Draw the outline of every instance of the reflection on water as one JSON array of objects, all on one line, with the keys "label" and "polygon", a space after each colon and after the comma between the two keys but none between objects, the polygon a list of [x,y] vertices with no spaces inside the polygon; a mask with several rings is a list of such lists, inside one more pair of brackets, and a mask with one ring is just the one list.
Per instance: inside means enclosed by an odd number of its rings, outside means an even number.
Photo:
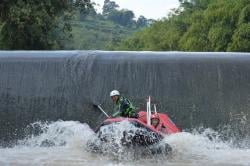
[{"label": "reflection on water", "polygon": [[[234,165],[250,165],[250,148],[245,146],[245,148],[238,148],[233,145],[231,141],[223,141],[218,133],[210,129],[196,130],[191,131],[193,132],[184,132],[165,137],[163,141],[171,145],[173,149],[173,152],[171,156],[141,156],[134,159],[135,154],[130,154],[126,159],[119,157],[116,157],[120,155],[110,155],[96,154],[88,151],[86,145],[89,140],[94,138],[94,133],[87,124],[83,124],[73,121],[58,121],[51,123],[42,123],[38,122],[31,125],[35,128],[40,128],[40,134],[36,136],[34,135],[30,135],[25,139],[20,141],[15,147],[9,148],[0,148],[0,165],[74,165],[72,166],[80,165],[111,166],[115,165],[119,166],[128,165],[134,166],[165,165]],[[120,127],[123,129],[124,125]],[[126,153],[122,153],[124,156]]]}]

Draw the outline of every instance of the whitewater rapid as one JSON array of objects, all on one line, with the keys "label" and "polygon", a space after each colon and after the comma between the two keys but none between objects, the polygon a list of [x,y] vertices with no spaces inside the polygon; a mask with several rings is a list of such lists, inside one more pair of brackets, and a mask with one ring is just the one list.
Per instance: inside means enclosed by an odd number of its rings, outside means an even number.
[{"label": "whitewater rapid", "polygon": [[[87,142],[95,137],[94,131],[86,124],[75,121],[59,121],[55,122],[46,123],[38,122],[34,123],[28,128],[39,128],[39,133],[27,135],[25,139],[20,140],[15,146],[7,148],[0,148],[0,166],[19,165],[24,166],[43,165],[50,166],[59,165],[76,166],[81,165],[92,166],[126,166],[148,166],[152,165],[156,166],[169,165],[175,166],[184,165],[241,165],[250,165],[250,149],[249,144],[242,145],[241,147],[236,147],[232,142],[232,140],[223,141],[221,138],[219,133],[211,129],[203,129],[201,133],[199,130],[194,130],[190,132],[183,132],[171,135],[166,137],[163,142],[168,143],[173,149],[173,153],[169,156],[160,155],[158,156],[137,156],[134,154],[127,156],[111,155],[112,153],[108,155],[97,154],[89,151],[87,147]],[[249,142],[247,139],[245,142]],[[119,154],[124,155],[124,153]]]}]

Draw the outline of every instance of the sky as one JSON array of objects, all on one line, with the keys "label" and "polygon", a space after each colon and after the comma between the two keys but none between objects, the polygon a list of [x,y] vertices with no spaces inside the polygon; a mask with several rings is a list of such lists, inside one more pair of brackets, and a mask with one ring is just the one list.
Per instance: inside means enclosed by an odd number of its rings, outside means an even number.
[{"label": "sky", "polygon": [[[177,8],[179,5],[179,1],[177,0],[112,0],[110,1],[115,1],[120,7],[120,9],[128,9],[133,11],[137,19],[140,15],[142,15],[148,19],[152,18],[153,19],[161,19],[162,17],[166,17],[170,9]],[[104,0],[91,0],[94,2],[100,5],[99,8],[97,8],[100,13]]]}]

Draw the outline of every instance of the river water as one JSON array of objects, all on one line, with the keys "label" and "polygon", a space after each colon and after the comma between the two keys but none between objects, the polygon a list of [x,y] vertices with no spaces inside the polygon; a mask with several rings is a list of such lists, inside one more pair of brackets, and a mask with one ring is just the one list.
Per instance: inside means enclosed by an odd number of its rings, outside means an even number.
[{"label": "river water", "polygon": [[39,133],[28,134],[26,138],[19,141],[15,146],[7,148],[0,148],[0,166],[17,165],[25,166],[34,165],[44,165],[53,166],[59,165],[76,166],[80,165],[107,166],[121,166],[126,165],[130,166],[171,165],[173,166],[186,165],[250,165],[250,149],[248,140],[241,140],[241,144],[240,148],[235,145],[235,141],[229,139],[225,141],[222,140],[219,133],[211,129],[193,130],[190,132],[182,132],[168,136],[162,141],[171,145],[173,149],[173,153],[167,156],[163,155],[145,156],[139,156],[135,154],[130,154],[126,157],[124,153],[118,154],[109,153],[108,155],[94,153],[89,151],[86,145],[89,140],[94,138],[94,132],[88,125],[75,121],[58,121],[47,123],[37,122],[30,125],[27,130],[39,128]]}]

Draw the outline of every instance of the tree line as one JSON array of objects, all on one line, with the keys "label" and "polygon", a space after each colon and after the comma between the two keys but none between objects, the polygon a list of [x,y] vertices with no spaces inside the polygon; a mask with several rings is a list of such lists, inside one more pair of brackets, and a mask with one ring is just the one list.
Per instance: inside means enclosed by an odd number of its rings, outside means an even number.
[{"label": "tree line", "polygon": [[[88,0],[2,0],[0,3],[0,49],[11,50],[41,50],[64,49],[95,49],[118,50],[142,50],[165,51],[231,51],[250,52],[250,4],[248,0],[179,0],[180,4],[179,8],[173,10],[168,16],[161,20],[155,21],[141,16],[136,20],[133,11],[125,9],[119,9],[119,5],[110,0],[104,0],[103,13],[97,13],[94,8],[95,4]],[[138,32],[131,34],[136,31]]]},{"label": "tree line", "polygon": [[[131,31],[147,26],[149,20],[142,16],[135,20],[133,11],[125,9],[119,9],[119,5],[112,1],[108,0],[104,0],[103,11],[101,14],[97,13],[94,8],[95,4],[88,0],[4,0],[0,2],[0,49],[13,50],[40,50],[63,49],[74,49],[79,47],[75,47],[70,43],[77,43],[84,41],[83,47],[79,48],[84,49],[90,49],[103,48],[106,46],[98,46],[104,42],[102,42],[97,46],[88,42],[87,46],[85,40],[77,41],[72,41],[78,38],[72,35],[81,35],[81,38],[88,36],[86,40],[90,38],[88,34],[92,34],[99,36],[100,33],[104,41],[107,37],[103,37],[103,33],[91,30],[87,31],[88,28],[82,28],[82,32],[77,34],[73,31],[79,26],[79,22],[84,22],[87,27],[92,27],[90,20],[95,24],[99,25],[106,21],[108,25],[110,20],[115,24],[117,24],[126,27],[125,29],[131,29]],[[116,41],[120,41],[120,37],[125,35],[128,33],[120,32],[124,34],[118,36]],[[93,35],[92,41],[95,37]],[[86,19],[87,17],[92,19]],[[118,32],[115,30],[110,30],[113,31]]]},{"label": "tree line", "polygon": [[133,11],[126,9],[118,9],[121,7],[114,1],[108,0],[104,0],[104,4],[102,8],[102,13],[97,13],[95,9],[90,7],[89,12],[81,13],[80,16],[80,20],[83,21],[87,18],[85,17],[88,16],[94,17],[98,19],[104,20],[108,20],[120,25],[128,27],[136,27],[136,28],[148,26],[150,24],[156,20],[150,19],[148,19],[140,14],[139,18],[135,19],[135,15]]},{"label": "tree line", "polygon": [[150,27],[138,32],[114,46],[113,49],[118,50],[144,50],[167,51],[175,50],[184,51],[229,51],[250,52],[250,5],[249,0],[180,0],[180,7],[172,10],[168,17],[155,23]]},{"label": "tree line", "polygon": [[103,7],[102,14],[103,17],[121,25],[125,26],[129,26],[144,27],[154,21],[155,20],[145,18],[145,17],[141,15],[137,20],[133,19],[135,18],[135,15],[133,11],[127,9],[123,9],[119,10],[119,5],[114,2],[115,1],[105,0],[104,3]]},{"label": "tree line", "polygon": [[30,50],[59,49],[63,48],[63,44],[65,40],[69,40],[71,36],[71,26],[70,21],[75,13],[76,11],[85,12],[92,7],[92,3],[88,0],[2,0],[0,3],[0,26],[1,30],[0,37],[0,48],[9,50],[18,49]]}]

